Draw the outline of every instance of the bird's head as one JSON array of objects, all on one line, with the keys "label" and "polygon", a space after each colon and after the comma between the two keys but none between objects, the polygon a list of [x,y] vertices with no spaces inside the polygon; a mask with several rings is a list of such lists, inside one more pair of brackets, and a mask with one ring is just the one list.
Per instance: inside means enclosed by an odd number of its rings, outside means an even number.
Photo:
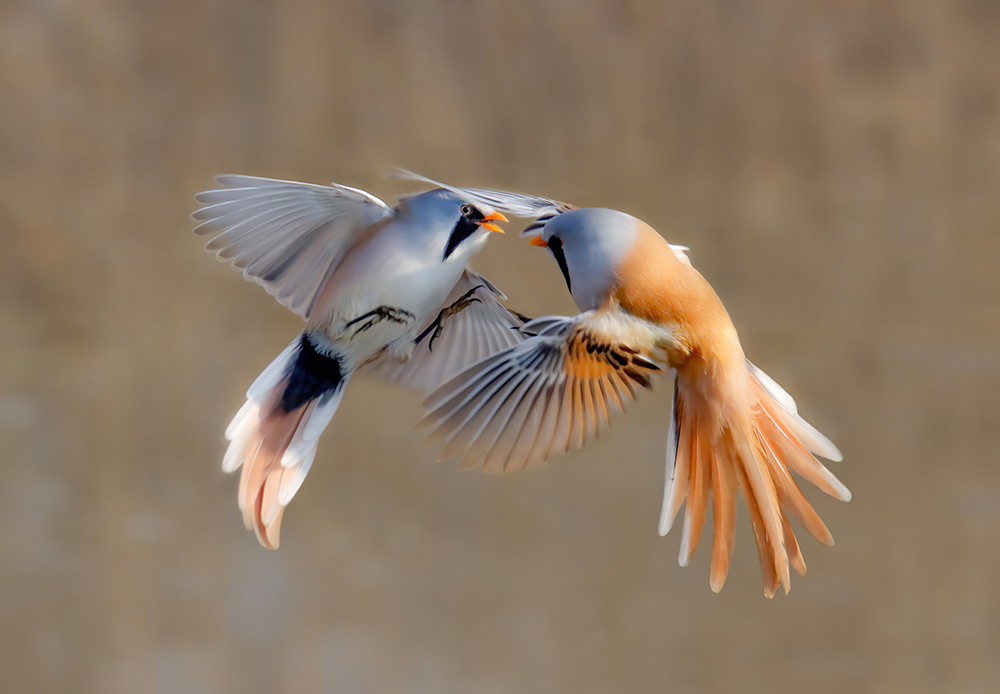
[{"label": "bird's head", "polygon": [[641,221],[625,213],[603,208],[582,208],[556,215],[535,229],[539,232],[531,237],[530,244],[548,248],[558,264],[576,304],[582,310],[590,310],[598,307],[617,283],[616,270],[632,249]]},{"label": "bird's head", "polygon": [[471,255],[484,244],[489,232],[504,233],[497,222],[508,222],[507,217],[489,207],[451,190],[443,189],[434,189],[405,199],[405,207],[414,218],[447,232],[442,260],[446,260],[459,249],[469,250]]}]

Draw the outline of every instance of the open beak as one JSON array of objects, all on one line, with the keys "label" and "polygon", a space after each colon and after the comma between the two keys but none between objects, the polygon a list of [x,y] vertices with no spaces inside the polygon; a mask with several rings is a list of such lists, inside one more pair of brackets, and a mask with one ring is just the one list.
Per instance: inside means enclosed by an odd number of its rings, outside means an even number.
[{"label": "open beak", "polygon": [[510,221],[506,217],[498,212],[494,212],[484,217],[484,218],[480,223],[480,226],[497,233],[504,233],[503,229],[493,222],[499,221],[506,222]]},{"label": "open beak", "polygon": [[541,247],[547,247],[548,244],[543,240],[541,235],[534,237],[529,241],[530,245]]}]

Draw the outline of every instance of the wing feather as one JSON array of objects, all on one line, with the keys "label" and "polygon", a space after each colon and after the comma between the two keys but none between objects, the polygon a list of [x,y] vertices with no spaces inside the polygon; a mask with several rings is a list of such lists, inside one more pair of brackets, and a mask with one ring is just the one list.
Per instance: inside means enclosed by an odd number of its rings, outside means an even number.
[{"label": "wing feather", "polygon": [[507,463],[511,471],[530,468],[544,463],[547,459],[549,444],[553,437],[561,401],[561,390],[558,386],[558,376],[551,373],[546,380],[542,399],[539,408],[541,413],[537,430],[532,438],[531,446],[523,462],[516,461]]},{"label": "wing feather", "polygon": [[482,444],[478,447],[479,454],[473,457],[482,460],[482,466],[485,472],[501,472],[506,461],[505,440],[515,436],[520,432],[516,425],[511,426],[512,421],[519,419],[523,422],[523,413],[519,413],[518,407],[527,393],[536,383],[536,379],[531,379],[524,373],[518,378],[512,380],[513,385],[504,399],[495,416],[491,417],[481,438]]},{"label": "wing feather", "polygon": [[610,425],[610,414],[608,408],[608,400],[605,388],[604,382],[600,380],[596,380],[592,382],[592,387],[595,391],[595,401],[598,407],[599,421],[595,423],[595,428],[599,431],[605,426]]},{"label": "wing feather", "polygon": [[516,469],[522,469],[530,464],[531,453],[534,443],[544,419],[550,387],[551,376],[540,379],[536,379],[532,390],[526,397],[531,399],[520,409],[523,414],[521,421],[510,429],[516,433],[510,446],[503,464],[503,470],[512,472]]},{"label": "wing feather", "polygon": [[369,227],[394,213],[383,201],[361,190],[335,184],[327,186],[239,175],[223,175],[216,178],[222,188],[197,193],[196,199],[204,205],[191,216],[200,223],[194,231],[200,235],[214,234],[205,248],[243,273],[245,278],[262,286],[283,305],[308,319],[315,299],[332,270]]},{"label": "wing feather", "polygon": [[396,169],[395,177],[426,183],[449,190],[475,203],[485,211],[496,211],[524,218],[536,218],[547,215],[552,216],[575,208],[559,201],[539,196],[492,189],[472,188],[454,186],[402,169]]},{"label": "wing feather", "polygon": [[650,388],[650,376],[660,369],[644,355],[645,345],[621,345],[612,315],[591,311],[573,318],[547,317],[528,322],[517,332],[530,337],[467,368],[434,391],[425,401],[426,413],[418,425],[432,428],[429,441],[445,442],[439,460],[461,453],[462,467],[481,467],[488,471],[516,471],[542,463],[554,454],[578,450],[610,420],[609,401],[622,410],[625,400],[635,398],[634,383]]},{"label": "wing feather", "polygon": [[[460,450],[464,453],[479,435],[488,420],[480,416],[484,407],[490,407],[490,412],[495,411],[495,405],[491,405],[497,393],[501,391],[507,383],[506,377],[514,375],[514,369],[507,368],[488,372],[482,383],[474,382],[459,404],[448,417],[442,429],[446,442],[445,449],[439,454],[439,459],[445,459]],[[468,436],[458,436],[463,429],[468,429]]]},{"label": "wing feather", "polygon": [[475,427],[475,433],[470,437],[457,437],[452,440],[464,446],[460,464],[464,468],[474,467],[485,460],[493,443],[502,431],[510,412],[506,406],[511,394],[525,381],[526,375],[511,372],[508,379],[498,380],[498,386],[486,402],[487,408],[469,408],[471,412],[469,424]]}]

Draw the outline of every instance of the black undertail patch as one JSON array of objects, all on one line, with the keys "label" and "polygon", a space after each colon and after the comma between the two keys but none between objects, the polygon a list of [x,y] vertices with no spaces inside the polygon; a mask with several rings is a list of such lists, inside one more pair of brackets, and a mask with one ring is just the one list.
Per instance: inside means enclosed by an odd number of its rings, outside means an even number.
[{"label": "black undertail patch", "polygon": [[307,333],[302,333],[295,360],[289,372],[287,385],[281,399],[281,407],[287,412],[291,412],[316,399],[334,392],[341,386],[343,379],[340,360],[336,357],[321,354],[311,342]]}]

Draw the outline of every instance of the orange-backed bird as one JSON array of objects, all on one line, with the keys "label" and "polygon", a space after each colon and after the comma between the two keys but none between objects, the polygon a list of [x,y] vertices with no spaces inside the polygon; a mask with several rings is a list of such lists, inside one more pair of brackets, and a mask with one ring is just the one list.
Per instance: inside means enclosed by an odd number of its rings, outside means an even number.
[{"label": "orange-backed bird", "polygon": [[[245,524],[265,547],[277,549],[283,511],[300,487],[314,460],[319,438],[336,411],[350,377],[364,367],[425,392],[477,359],[524,339],[515,328],[524,322],[504,309],[497,299],[506,297],[490,283],[466,267],[470,257],[484,246],[490,233],[501,231],[496,222],[507,219],[476,194],[445,186],[402,199],[395,209],[362,190],[340,185],[325,186],[247,176],[218,176],[221,187],[195,196],[204,206],[194,213],[197,234],[214,234],[206,247],[306,321],[305,330],[265,369],[247,392],[247,400],[225,432],[230,443],[222,464],[227,473],[242,468],[238,500]],[[512,209],[531,217],[549,202],[520,195]]]},{"label": "orange-backed bird", "polygon": [[709,585],[718,593],[725,581],[733,553],[737,489],[743,492],[754,528],[766,595],[773,596],[779,584],[789,590],[789,565],[804,576],[806,567],[787,515],[795,517],[817,540],[832,546],[833,536],[803,495],[791,470],[837,499],[848,501],[852,494],[812,454],[840,462],[840,451],[798,415],[795,402],[784,390],[745,357],[732,321],[710,284],[692,267],[683,247],[670,245],[649,225],[620,211],[596,208],[578,209],[553,201],[522,234],[553,254],[580,313],[574,317],[549,316],[530,321],[518,329],[530,338],[475,363],[433,392],[425,401],[426,413],[419,424],[433,429],[428,439],[443,446],[440,458],[460,455],[464,467],[482,466],[487,471],[515,471],[545,462],[551,455],[577,450],[608,421],[610,412],[636,396],[637,386],[650,387],[651,377],[676,372],[668,441],[665,490],[659,525],[660,535],[668,533],[681,506],[686,503],[679,561],[686,566],[697,549],[710,497],[715,521]]}]

